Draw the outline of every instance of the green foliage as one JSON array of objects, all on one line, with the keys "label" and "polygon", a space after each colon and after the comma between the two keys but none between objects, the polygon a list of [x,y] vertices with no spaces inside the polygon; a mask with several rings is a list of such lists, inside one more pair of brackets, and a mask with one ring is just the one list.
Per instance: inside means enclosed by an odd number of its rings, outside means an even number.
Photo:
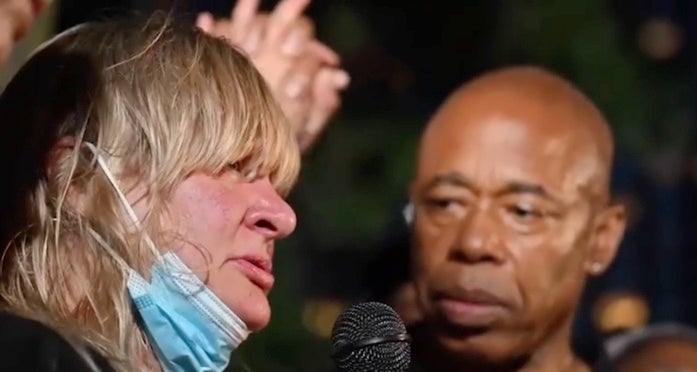
[{"label": "green foliage", "polygon": [[506,1],[500,18],[496,45],[498,58],[502,63],[521,62],[546,66],[565,75],[573,81],[595,101],[606,115],[613,127],[620,150],[628,154],[641,157],[649,155],[657,148],[678,147],[680,151],[685,151],[693,129],[692,118],[688,115],[693,97],[685,71],[659,67],[637,52],[634,35],[626,35],[621,32],[617,21],[608,8],[608,2],[597,0],[578,1],[556,0],[539,1]]}]

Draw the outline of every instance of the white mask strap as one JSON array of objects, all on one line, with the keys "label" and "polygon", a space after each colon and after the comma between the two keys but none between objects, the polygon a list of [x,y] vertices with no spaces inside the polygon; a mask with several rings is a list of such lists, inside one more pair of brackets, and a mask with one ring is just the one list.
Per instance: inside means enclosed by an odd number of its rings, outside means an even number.
[{"label": "white mask strap", "polygon": [[155,257],[160,257],[160,252],[156,249],[154,244],[147,233],[144,230],[140,221],[125,195],[121,191],[115,178],[109,170],[107,165],[103,158],[99,154],[98,149],[92,144],[88,142],[84,142],[84,145],[92,151],[95,156],[99,166],[116,192],[117,196],[121,202],[123,207],[131,220],[136,226],[142,232],[147,245],[148,245]]},{"label": "white mask strap", "polygon": [[121,268],[128,271],[131,270],[130,266],[115,252],[97,232],[90,228],[88,228],[88,231],[97,242],[111,257]]}]

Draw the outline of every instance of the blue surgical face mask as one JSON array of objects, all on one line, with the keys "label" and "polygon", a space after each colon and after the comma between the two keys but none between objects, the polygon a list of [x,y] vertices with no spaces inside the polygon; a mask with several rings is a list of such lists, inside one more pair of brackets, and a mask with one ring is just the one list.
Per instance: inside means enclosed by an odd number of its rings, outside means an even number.
[{"label": "blue surgical face mask", "polygon": [[[231,354],[248,336],[250,332],[242,320],[229,308],[171,251],[161,255],[151,240],[146,234],[145,241],[157,258],[151,270],[151,281],[147,282],[142,276],[125,264],[106,244],[102,244],[107,250],[129,273],[127,287],[134,306],[140,316],[142,327],[149,339],[151,345],[165,371],[223,371],[230,361]],[[97,158],[98,164],[115,190],[127,213],[135,225],[140,228],[139,220],[98,151],[92,144],[86,143]],[[92,232],[96,239],[103,243],[97,234]]]}]

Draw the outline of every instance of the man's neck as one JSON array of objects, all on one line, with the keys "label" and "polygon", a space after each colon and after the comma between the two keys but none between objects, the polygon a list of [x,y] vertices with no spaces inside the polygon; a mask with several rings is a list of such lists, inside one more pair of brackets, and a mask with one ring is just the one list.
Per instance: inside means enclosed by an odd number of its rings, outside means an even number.
[{"label": "man's neck", "polygon": [[570,344],[571,334],[571,318],[557,332],[553,334],[541,345],[535,351],[528,359],[524,366],[518,372],[586,372],[591,369],[580,359],[573,352]]},{"label": "man's neck", "polygon": [[[459,358],[450,358],[441,354],[438,349],[424,350],[422,367],[426,370],[453,371],[517,372],[587,372],[591,369],[579,358],[573,352],[570,345],[570,329],[572,325],[568,323],[549,338],[529,356],[505,365],[484,365],[474,362],[466,362]],[[433,348],[438,343],[430,339],[429,345]]]}]

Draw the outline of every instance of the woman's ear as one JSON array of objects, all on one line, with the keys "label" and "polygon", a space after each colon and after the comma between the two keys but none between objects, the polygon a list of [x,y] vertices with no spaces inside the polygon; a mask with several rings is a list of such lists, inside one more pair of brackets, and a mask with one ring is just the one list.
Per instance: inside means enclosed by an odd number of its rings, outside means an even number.
[{"label": "woman's ear", "polygon": [[[48,153],[46,161],[46,174],[49,179],[56,175],[60,171],[61,165],[68,158],[76,151],[77,142],[74,137],[67,136],[61,138],[53,145]],[[68,189],[65,195],[65,202],[70,208],[79,213],[83,214],[87,205],[84,193],[81,188],[77,187],[69,180],[67,185]]]},{"label": "woman's ear", "polygon": [[48,154],[46,161],[46,174],[50,177],[56,173],[58,165],[60,164],[61,160],[67,156],[75,150],[76,141],[74,137],[68,136],[59,139],[52,147]]}]

